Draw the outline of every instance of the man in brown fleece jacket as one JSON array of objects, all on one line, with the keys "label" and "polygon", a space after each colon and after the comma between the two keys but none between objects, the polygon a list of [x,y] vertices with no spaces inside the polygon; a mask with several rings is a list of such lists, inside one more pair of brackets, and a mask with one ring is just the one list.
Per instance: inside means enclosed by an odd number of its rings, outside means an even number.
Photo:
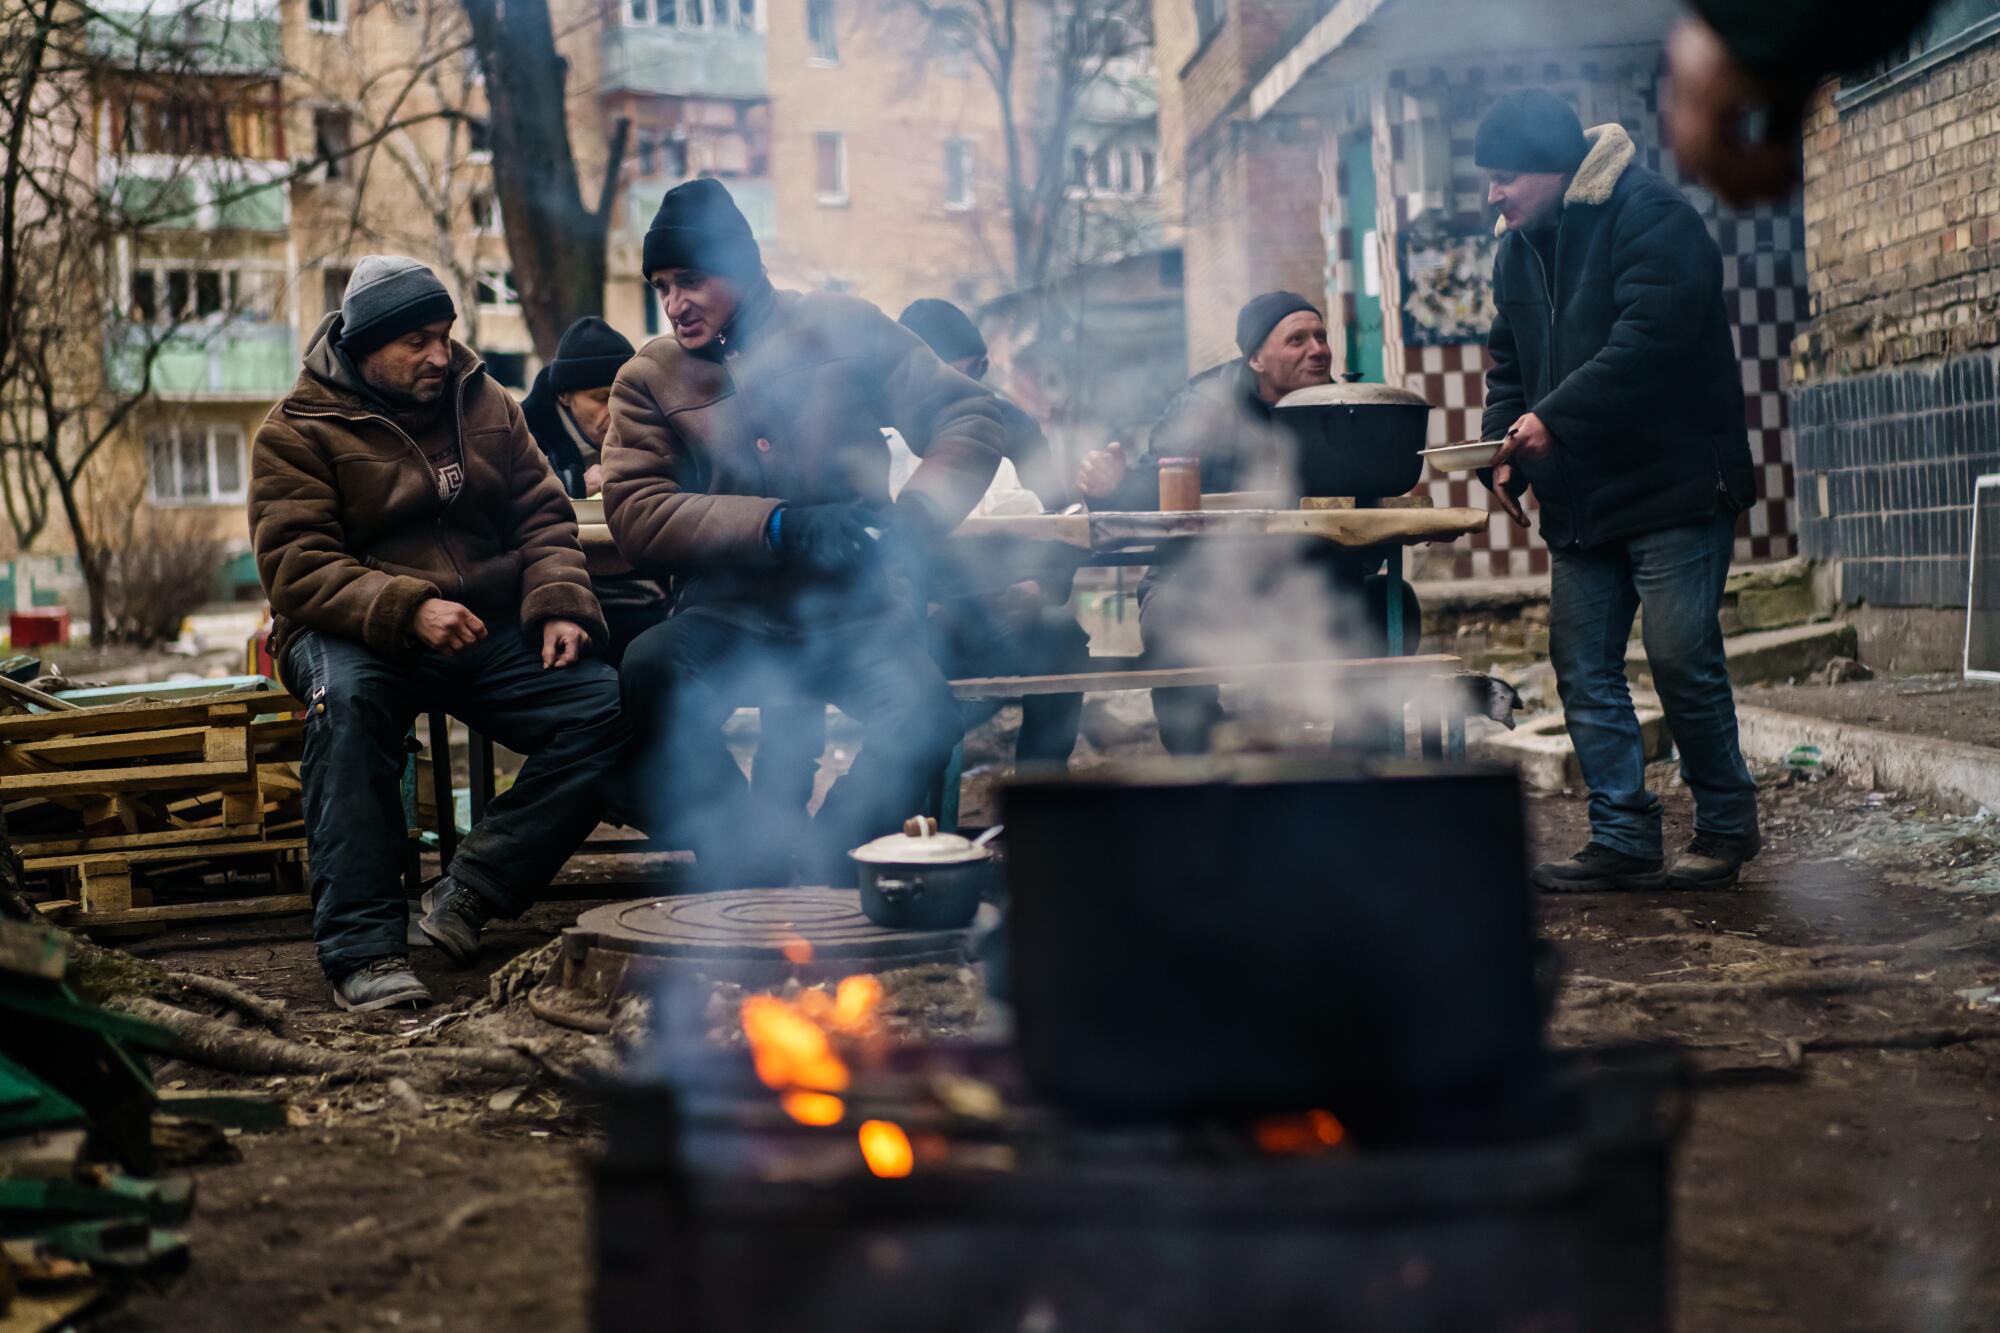
[{"label": "man in brown fleece jacket", "polygon": [[[998,401],[872,305],[852,297],[774,291],[746,222],[719,181],[700,178],[669,190],[643,245],[643,265],[676,334],[649,342],[615,379],[604,459],[607,520],[621,552],[640,572],[674,581],[676,614],[629,646],[622,668],[625,707],[656,779],[648,783],[715,883],[784,880],[791,852],[812,879],[852,883],[845,851],[916,814],[961,734],[959,712],[947,682],[925,647],[920,582],[940,543],[984,493],[1001,458],[1004,432]],[[850,771],[828,792],[811,830],[789,837],[777,811],[751,812],[746,785],[723,743],[721,727],[734,707],[776,699],[831,702],[864,726],[865,747]],[[922,462],[892,506],[886,426],[895,426]]]},{"label": "man in brown fleece jacket", "polygon": [[284,680],[309,706],[301,771],[320,958],[341,1007],[355,1011],[429,1000],[406,960],[407,913],[400,885],[405,820],[400,791],[406,736],[417,712],[439,706],[528,758],[513,786],[494,800],[437,885],[421,929],[456,962],[470,958],[485,920],[521,912],[597,823],[606,776],[620,756],[625,730],[614,669],[587,654],[607,633],[584,566],[573,510],[510,396],[449,333],[456,313],[444,285],[416,260],[372,255],[358,263],[340,308],[313,334],[299,381],[260,427],[252,454],[249,516],[259,574],[275,614],[271,648]]}]

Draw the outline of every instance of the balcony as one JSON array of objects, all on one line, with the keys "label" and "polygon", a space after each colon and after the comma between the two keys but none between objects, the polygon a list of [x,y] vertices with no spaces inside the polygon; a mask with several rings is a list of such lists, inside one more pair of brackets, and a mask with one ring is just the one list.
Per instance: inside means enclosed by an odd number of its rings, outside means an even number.
[{"label": "balcony", "polygon": [[601,89],[606,94],[622,93],[738,99],[761,98],[767,95],[766,39],[763,33],[716,29],[693,29],[633,24],[609,27],[605,39]]},{"label": "balcony", "polygon": [[134,226],[151,230],[224,231],[283,234],[290,225],[290,192],[286,182],[286,162],[219,158],[190,158],[159,154],[137,154],[102,160],[99,178],[106,201],[120,217]]},{"label": "balcony", "polygon": [[[220,323],[192,322],[167,334],[152,364],[150,390],[158,398],[183,401],[272,401],[289,392],[300,370],[294,329],[285,322],[233,320]],[[107,328],[106,379],[115,393],[132,395],[140,390],[145,355],[162,331],[122,321]]]},{"label": "balcony", "polygon": [[[666,191],[683,182],[686,177],[658,175],[631,180],[624,193],[622,213],[618,220],[619,239],[634,244],[640,243]],[[730,178],[721,181],[744,216],[760,246],[769,244],[777,233],[777,209],[774,183],[767,178]]]},{"label": "balcony", "polygon": [[277,75],[282,67],[280,23],[276,4],[231,2],[185,5],[169,0],[148,4],[119,0],[94,12],[88,30],[87,52],[97,61],[114,68],[178,75]]}]

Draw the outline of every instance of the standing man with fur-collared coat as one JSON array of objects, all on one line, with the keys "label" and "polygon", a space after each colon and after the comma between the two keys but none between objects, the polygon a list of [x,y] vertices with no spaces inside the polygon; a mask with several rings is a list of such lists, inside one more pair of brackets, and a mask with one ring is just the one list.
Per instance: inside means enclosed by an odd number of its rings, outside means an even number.
[{"label": "standing man with fur-collared coat", "polygon": [[[1755,498],[1740,368],[1724,307],[1721,256],[1702,218],[1673,185],[1637,163],[1630,136],[1614,123],[1585,132],[1573,109],[1551,92],[1533,88],[1502,96],[1479,126],[1475,154],[1500,217],[1483,434],[1506,441],[1486,479],[1503,510],[1526,527],[1519,497],[1532,486],[1552,557],[1551,654],[1567,723],[1589,791],[1591,841],[1575,858],[1535,867],[1532,878],[1544,890],[1727,888],[1760,846],[1755,785],[1742,757],[1718,617],[1739,515]],[[1660,801],[1647,790],[1640,728],[1625,675],[1626,643],[1640,608],[1648,660],[1695,804],[1694,837],[1670,871],[1665,864]]]}]

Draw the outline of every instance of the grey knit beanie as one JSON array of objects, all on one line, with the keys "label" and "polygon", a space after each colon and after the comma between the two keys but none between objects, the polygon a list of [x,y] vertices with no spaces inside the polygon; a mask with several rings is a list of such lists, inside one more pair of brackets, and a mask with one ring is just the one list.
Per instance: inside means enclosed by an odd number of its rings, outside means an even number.
[{"label": "grey knit beanie", "polygon": [[448,290],[430,269],[415,259],[399,256],[368,255],[358,262],[343,295],[341,349],[356,359],[408,332],[440,320],[455,319],[456,311]]}]

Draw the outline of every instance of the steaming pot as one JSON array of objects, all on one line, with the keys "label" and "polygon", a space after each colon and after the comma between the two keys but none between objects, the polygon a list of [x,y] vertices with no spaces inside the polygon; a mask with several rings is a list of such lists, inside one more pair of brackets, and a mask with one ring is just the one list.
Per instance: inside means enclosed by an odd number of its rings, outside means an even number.
[{"label": "steaming pot", "polygon": [[1423,464],[1419,454],[1426,444],[1430,403],[1415,392],[1382,384],[1335,383],[1296,390],[1275,404],[1275,417],[1295,443],[1295,465],[1300,494],[1310,496],[1392,497],[1408,493],[1419,480]]}]

